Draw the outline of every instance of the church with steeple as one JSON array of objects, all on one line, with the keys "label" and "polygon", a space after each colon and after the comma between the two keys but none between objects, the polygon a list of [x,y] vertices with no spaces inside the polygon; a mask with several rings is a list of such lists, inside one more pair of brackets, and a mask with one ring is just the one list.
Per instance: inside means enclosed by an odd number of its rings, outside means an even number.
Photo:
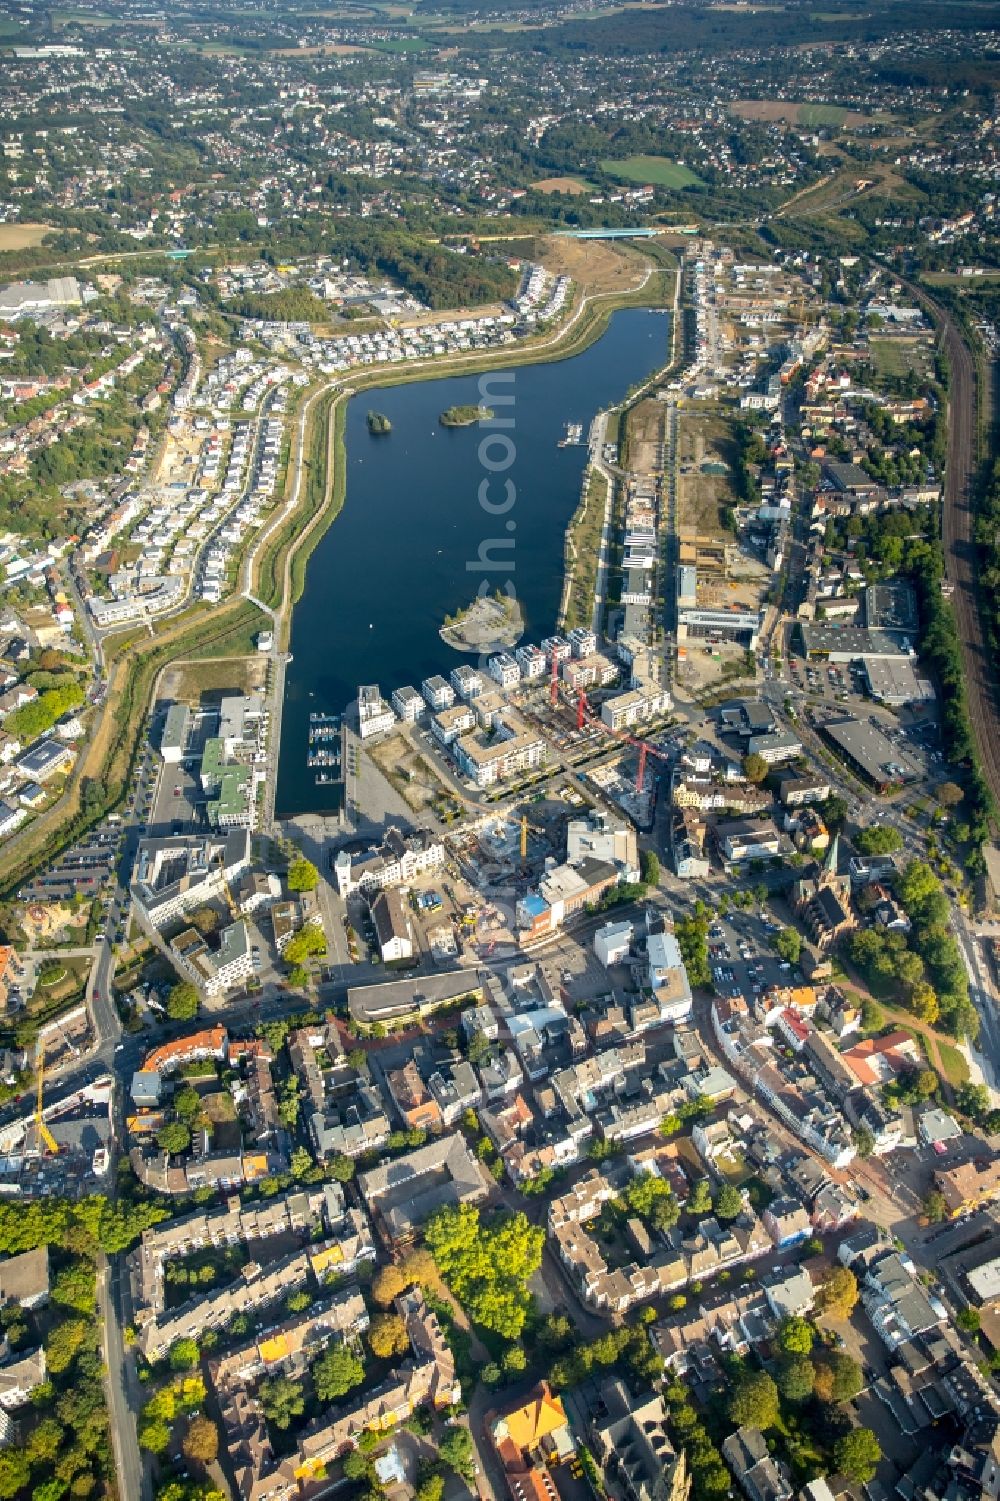
[{"label": "church with steeple", "polygon": [[806,930],[813,944],[822,952],[826,952],[838,943],[841,938],[856,927],[857,921],[851,902],[851,886],[849,874],[839,874],[839,834],[834,836],[821,866],[814,868],[814,873],[799,879],[792,886],[789,899],[793,911]]}]

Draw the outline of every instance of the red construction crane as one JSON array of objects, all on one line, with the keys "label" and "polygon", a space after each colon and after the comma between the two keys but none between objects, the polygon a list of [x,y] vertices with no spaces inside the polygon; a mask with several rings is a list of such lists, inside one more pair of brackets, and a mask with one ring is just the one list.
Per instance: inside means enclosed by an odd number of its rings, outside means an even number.
[{"label": "red construction crane", "polygon": [[638,748],[639,754],[636,781],[636,794],[643,793],[647,756],[651,755],[658,759],[666,761],[670,759],[669,754],[651,743],[632,735],[627,731],[616,731],[605,725],[601,719],[593,714],[584,690],[579,690],[576,708],[576,727],[578,731],[583,730],[588,722],[605,734],[619,738]]}]

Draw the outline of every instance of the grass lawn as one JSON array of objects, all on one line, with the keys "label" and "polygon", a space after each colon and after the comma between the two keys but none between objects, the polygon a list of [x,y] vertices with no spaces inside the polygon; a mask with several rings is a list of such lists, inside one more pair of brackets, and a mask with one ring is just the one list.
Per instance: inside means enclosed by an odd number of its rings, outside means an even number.
[{"label": "grass lawn", "polygon": [[687,187],[703,185],[701,179],[684,165],[662,157],[639,155],[621,159],[608,159],[601,162],[602,169],[611,175],[628,181],[665,187],[669,189],[682,189]]},{"label": "grass lawn", "polygon": [[404,36],[371,43],[368,45],[374,50],[387,53],[404,54],[422,52],[429,49],[430,45],[424,38],[415,36]]},{"label": "grass lawn", "polygon": [[926,374],[928,364],[927,345],[920,341],[870,338],[870,347],[878,376],[900,377],[911,371],[919,376]]},{"label": "grass lawn", "polygon": [[828,126],[838,127],[848,114],[845,108],[826,105],[804,103],[799,106],[799,121],[802,125],[814,128]]},{"label": "grass lawn", "polygon": [[247,607],[241,610],[239,618],[234,620],[232,632],[228,635],[196,648],[188,654],[188,660],[218,657],[223,655],[239,657],[256,655],[256,637],[263,630],[270,628],[270,619],[264,615],[253,605],[246,602]]},{"label": "grass lawn", "polygon": [[[0,225],[0,251],[16,251],[40,245],[45,235],[50,232],[50,226],[31,223],[14,223]],[[0,36],[4,23],[0,16]]]},{"label": "grass lawn", "polygon": [[967,1061],[961,1052],[954,1044],[945,1041],[938,1037],[938,1044],[942,1066],[947,1080],[952,1086],[957,1086],[968,1080],[970,1076]]}]

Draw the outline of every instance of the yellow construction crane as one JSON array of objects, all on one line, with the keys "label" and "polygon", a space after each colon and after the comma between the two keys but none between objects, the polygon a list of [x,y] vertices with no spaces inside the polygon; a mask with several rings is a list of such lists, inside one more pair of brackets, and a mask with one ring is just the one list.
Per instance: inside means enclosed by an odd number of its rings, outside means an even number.
[{"label": "yellow construction crane", "polygon": [[[231,891],[228,881],[223,874],[222,883],[223,892],[231,918],[234,923],[241,916]],[[218,861],[220,868],[223,866],[223,858],[220,854]]]},{"label": "yellow construction crane", "polygon": [[522,815],[520,829],[520,855],[523,862],[527,856],[528,838],[528,821],[526,815]]},{"label": "yellow construction crane", "polygon": [[39,1136],[50,1153],[57,1154],[59,1147],[43,1118],[44,1058],[44,1042],[39,1038],[36,1049],[37,1089],[36,1096],[35,1119],[36,1126]]}]

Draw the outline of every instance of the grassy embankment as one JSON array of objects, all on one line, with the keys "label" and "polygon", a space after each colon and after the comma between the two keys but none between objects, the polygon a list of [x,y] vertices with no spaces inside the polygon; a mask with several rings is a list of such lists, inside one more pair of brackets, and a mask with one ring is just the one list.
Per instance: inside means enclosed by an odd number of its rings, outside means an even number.
[{"label": "grassy embankment", "polygon": [[[567,529],[564,547],[565,577],[563,599],[562,623],[565,630],[580,625],[589,626],[592,618],[599,559],[599,548],[607,502],[607,482],[603,475],[591,469],[588,482]],[[675,259],[667,249],[654,244],[643,249],[660,266],[655,275],[662,297],[650,300],[651,305],[672,303]],[[618,444],[624,434],[627,447],[628,417],[636,398],[628,396],[621,405],[608,411],[605,440]],[[626,457],[621,458],[622,467],[627,467]],[[613,570],[609,558],[609,577]],[[671,361],[664,374],[673,366]]]},{"label": "grassy embankment", "polygon": [[570,630],[577,626],[590,627],[597,581],[600,545],[607,502],[608,483],[602,472],[591,469],[578,506],[567,528],[564,546],[564,606],[561,629]]}]

